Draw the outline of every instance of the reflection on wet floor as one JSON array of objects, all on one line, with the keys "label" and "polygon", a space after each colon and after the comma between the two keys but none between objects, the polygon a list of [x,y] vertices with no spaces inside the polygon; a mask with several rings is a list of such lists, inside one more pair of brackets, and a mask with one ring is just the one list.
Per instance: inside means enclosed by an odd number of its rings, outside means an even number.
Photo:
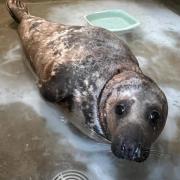
[{"label": "reflection on wet floor", "polygon": [[76,169],[84,172],[88,175],[89,179],[96,180],[127,180],[131,179],[136,180],[154,180],[169,179],[178,180],[180,176],[180,89],[180,54],[179,50],[180,46],[180,17],[162,4],[154,1],[135,1],[131,0],[127,1],[110,1],[80,0],[76,1],[70,0],[65,0],[61,1],[29,1],[30,12],[34,15],[40,16],[56,22],[80,25],[85,24],[83,17],[84,15],[94,11],[115,8],[120,8],[128,12],[133,15],[141,21],[141,26],[130,34],[118,35],[127,42],[139,60],[140,65],[145,73],[153,78],[162,88],[167,96],[169,104],[169,114],[167,123],[162,135],[154,145],[152,151],[150,158],[145,162],[140,164],[116,159],[110,152],[109,146],[90,140],[77,130],[67,123],[67,118],[62,109],[44,101],[40,96],[32,75],[23,63],[24,57],[16,31],[16,25],[9,16],[4,5],[4,1],[0,1],[0,34],[0,180],[29,180],[50,179],[59,172],[69,169]]},{"label": "reflection on wet floor", "polygon": [[[0,106],[1,111],[0,128],[1,135],[0,138],[0,160],[1,164],[0,173],[0,179],[9,179],[13,178],[20,179],[40,179],[44,176],[50,179],[52,170],[67,168],[71,165],[73,168],[73,163],[70,149],[66,149],[65,146],[58,146],[58,142],[59,136],[51,132],[46,128],[46,124],[45,120],[32,110],[32,108],[20,102]],[[64,163],[62,168],[61,163],[62,159]],[[77,162],[75,167],[79,166]],[[71,164],[67,163],[70,160]]]}]

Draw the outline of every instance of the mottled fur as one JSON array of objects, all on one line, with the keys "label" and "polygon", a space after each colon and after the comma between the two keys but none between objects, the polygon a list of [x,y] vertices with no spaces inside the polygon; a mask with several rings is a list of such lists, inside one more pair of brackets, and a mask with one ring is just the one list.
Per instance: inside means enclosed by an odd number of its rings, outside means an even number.
[{"label": "mottled fur", "polygon": [[82,98],[77,102],[82,109],[87,123],[91,124],[91,126],[96,125],[94,115],[96,113],[98,119],[98,112],[93,111],[95,107],[97,111],[97,101],[101,91],[106,83],[115,75],[125,70],[141,72],[136,59],[127,46],[115,35],[104,29],[92,27],[68,26],[50,22],[40,18],[29,15],[25,15],[19,25],[18,30],[23,46],[33,68],[39,78],[39,85],[42,95],[47,99],[53,102],[58,102],[70,96],[76,101],[78,99],[76,96],[78,90],[78,96]]},{"label": "mottled fur", "polygon": [[[19,0],[8,0],[8,8],[11,14],[19,24],[18,31],[20,38],[29,61],[39,80],[39,88],[43,97],[52,102],[58,103],[66,101],[70,103],[72,111],[77,111],[83,114],[85,119],[82,123],[86,124],[89,128],[113,142],[113,148],[120,147],[121,136],[127,127],[133,128],[132,124],[138,127],[137,130],[142,129],[141,138],[136,140],[149,147],[163,129],[167,115],[167,104],[165,96],[155,83],[149,78],[144,75],[139,67],[138,62],[125,43],[112,33],[102,28],[78,26],[71,26],[49,22],[41,18],[35,17],[29,14],[25,5]],[[146,119],[146,111],[152,103],[164,114],[162,123],[156,126],[160,128],[155,132],[144,119]],[[131,111],[128,116],[123,119],[121,125],[117,116],[114,112],[114,109],[120,101],[126,100]],[[136,161],[144,160],[146,157],[138,157]],[[153,137],[149,137],[151,133],[155,133]],[[137,107],[144,110],[142,111],[138,110]],[[137,133],[136,128],[132,131]],[[117,154],[117,151],[113,151]]]}]

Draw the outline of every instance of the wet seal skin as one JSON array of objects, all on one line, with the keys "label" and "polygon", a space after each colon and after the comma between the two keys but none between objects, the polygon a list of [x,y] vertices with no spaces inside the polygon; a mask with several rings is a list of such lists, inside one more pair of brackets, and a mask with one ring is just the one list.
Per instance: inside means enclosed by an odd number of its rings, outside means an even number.
[{"label": "wet seal skin", "polygon": [[77,123],[86,125],[87,130],[102,136],[111,142],[111,148],[114,155],[120,158],[141,162],[145,160],[149,155],[151,146],[160,134],[164,127],[166,121],[168,110],[167,100],[164,94],[154,81],[143,74],[135,57],[125,43],[112,33],[104,29],[95,27],[71,26],[50,22],[38,17],[30,15],[26,6],[21,0],[7,0],[7,7],[11,15],[18,24],[18,31],[23,47],[28,58],[29,63],[37,76],[39,80],[39,88],[40,92],[45,99],[54,103],[68,103],[71,111],[83,116],[82,120],[78,119]]}]

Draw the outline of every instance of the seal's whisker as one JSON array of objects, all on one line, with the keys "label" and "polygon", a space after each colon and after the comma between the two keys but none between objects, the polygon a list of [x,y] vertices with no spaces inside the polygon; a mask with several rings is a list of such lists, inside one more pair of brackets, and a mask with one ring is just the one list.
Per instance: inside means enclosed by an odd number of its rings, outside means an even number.
[{"label": "seal's whisker", "polygon": [[165,158],[169,158],[170,156],[170,154],[162,152],[150,152],[150,156],[156,157],[159,158],[163,158],[161,157]]},{"label": "seal's whisker", "polygon": [[149,160],[155,160],[159,159],[159,157],[149,156]]},{"label": "seal's whisker", "polygon": [[150,152],[158,153],[163,154],[170,154],[168,152],[160,151],[156,149],[150,149]]},{"label": "seal's whisker", "polygon": [[164,158],[162,159],[167,158],[170,156],[159,155],[161,154],[158,155],[156,154],[150,154],[150,157],[159,158]]},{"label": "seal's whisker", "polygon": [[156,151],[150,151],[150,153],[157,154],[164,154],[164,155],[169,153],[160,152]]},{"label": "seal's whisker", "polygon": [[158,157],[162,156],[160,154],[156,154],[150,153],[150,156]]},{"label": "seal's whisker", "polygon": [[170,156],[170,154],[166,152],[163,152],[158,149],[154,147],[149,149],[149,148],[144,147],[143,150],[145,153],[148,152],[150,152],[150,157],[154,157],[159,158],[164,157],[162,158],[166,157],[166,158]]}]

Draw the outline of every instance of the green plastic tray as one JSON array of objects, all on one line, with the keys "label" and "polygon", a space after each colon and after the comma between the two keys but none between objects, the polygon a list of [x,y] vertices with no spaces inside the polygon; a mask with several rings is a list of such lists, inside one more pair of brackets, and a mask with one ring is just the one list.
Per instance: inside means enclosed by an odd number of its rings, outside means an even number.
[{"label": "green plastic tray", "polygon": [[85,16],[86,21],[90,24],[90,25],[104,28],[110,31],[117,32],[129,31],[136,27],[140,25],[140,23],[138,20],[131,16],[127,13],[121,10],[117,9],[113,10],[107,10],[99,12],[96,12]]}]

